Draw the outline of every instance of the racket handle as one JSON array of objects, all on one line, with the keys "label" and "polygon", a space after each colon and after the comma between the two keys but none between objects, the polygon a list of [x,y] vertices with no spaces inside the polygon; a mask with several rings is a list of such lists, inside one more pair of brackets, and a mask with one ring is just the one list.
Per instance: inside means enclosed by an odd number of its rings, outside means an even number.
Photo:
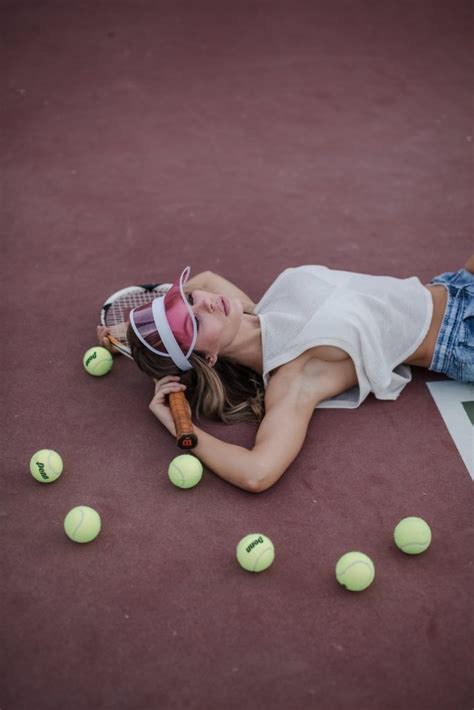
[{"label": "racket handle", "polygon": [[[197,446],[198,440],[197,436],[193,429],[192,421],[189,415],[185,396],[183,392],[169,393],[169,403],[175,425],[177,436],[177,445],[182,449],[191,449]],[[129,348],[111,335],[107,335],[108,339],[113,349],[132,359]]]},{"label": "racket handle", "polygon": [[181,390],[180,392],[173,392],[168,395],[169,399],[169,403],[176,429],[177,446],[183,449],[192,449],[197,445],[198,441],[197,435],[194,431],[191,419],[188,413],[188,408],[186,399],[184,394]]}]

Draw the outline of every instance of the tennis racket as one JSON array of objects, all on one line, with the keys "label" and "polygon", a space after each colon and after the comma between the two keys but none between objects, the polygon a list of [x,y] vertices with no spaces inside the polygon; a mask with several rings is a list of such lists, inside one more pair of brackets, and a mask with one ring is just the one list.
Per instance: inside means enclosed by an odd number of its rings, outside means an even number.
[{"label": "tennis racket", "polygon": [[[101,309],[100,316],[100,323],[110,329],[108,339],[112,349],[133,360],[126,336],[129,320],[130,311],[135,307],[146,304],[163,295],[171,288],[172,284],[164,283],[162,284],[153,284],[130,286],[113,293],[105,302]],[[182,391],[168,394],[170,408],[176,428],[177,445],[182,449],[192,449],[198,444],[197,436],[193,429],[192,421],[188,413],[186,399]]]}]

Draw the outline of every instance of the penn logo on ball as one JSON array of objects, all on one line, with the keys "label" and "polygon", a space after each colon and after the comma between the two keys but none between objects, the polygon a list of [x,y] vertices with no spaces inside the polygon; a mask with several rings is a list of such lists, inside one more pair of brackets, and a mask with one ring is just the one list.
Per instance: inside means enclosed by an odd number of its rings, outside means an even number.
[{"label": "penn logo on ball", "polygon": [[106,374],[111,370],[113,363],[113,358],[111,353],[106,348],[99,346],[88,349],[83,357],[83,364],[86,371],[93,376],[102,376]]},{"label": "penn logo on ball", "polygon": [[61,457],[56,451],[47,449],[37,451],[31,458],[30,463],[30,472],[35,479],[43,483],[50,483],[56,481],[62,473],[63,469],[63,462]]},{"label": "penn logo on ball", "polygon": [[237,559],[242,568],[251,572],[260,572],[268,568],[273,563],[275,555],[274,546],[271,540],[265,535],[258,533],[254,533],[243,537],[237,546],[236,553]]}]

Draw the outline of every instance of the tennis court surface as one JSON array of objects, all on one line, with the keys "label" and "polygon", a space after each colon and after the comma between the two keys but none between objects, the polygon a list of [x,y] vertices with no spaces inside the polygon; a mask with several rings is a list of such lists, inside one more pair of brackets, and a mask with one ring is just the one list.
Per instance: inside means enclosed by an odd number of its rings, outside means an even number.
[{"label": "tennis court surface", "polygon": [[[462,432],[446,413],[445,376],[412,367],[413,379],[396,401],[366,400],[358,410],[316,410],[301,453],[274,488],[256,495],[231,486],[206,469],[199,486],[182,491],[168,482],[168,465],[181,451],[148,409],[154,386],[130,361],[117,357],[109,375],[91,378],[81,365],[84,352],[94,344],[99,308],[107,295],[131,283],[169,282],[189,264],[194,275],[207,269],[224,275],[257,301],[281,271],[290,266],[324,264],[335,269],[429,280],[438,273],[461,268],[472,251],[472,21],[470,3],[278,0],[137,2],[4,2],[0,4],[3,30],[2,167],[5,187],[3,205],[3,447],[0,507],[2,624],[0,706],[2,710],[470,710],[473,706],[472,649],[472,483],[468,463],[472,426],[472,386],[453,402]],[[338,585],[333,570],[341,554],[361,550],[375,562],[375,582],[365,591],[352,594]],[[257,575],[243,571],[234,557],[238,541],[256,531],[272,539],[276,554],[272,567]],[[432,546],[422,555],[406,556],[393,545],[394,526],[405,516],[420,516],[432,526]],[[84,546],[69,541],[62,526],[66,512],[88,504],[102,515],[102,533]],[[31,455],[42,447],[57,450],[65,461],[62,477],[48,486],[34,480],[27,469]],[[258,426],[248,423],[233,426],[203,421],[198,425],[226,442],[251,448]]]}]

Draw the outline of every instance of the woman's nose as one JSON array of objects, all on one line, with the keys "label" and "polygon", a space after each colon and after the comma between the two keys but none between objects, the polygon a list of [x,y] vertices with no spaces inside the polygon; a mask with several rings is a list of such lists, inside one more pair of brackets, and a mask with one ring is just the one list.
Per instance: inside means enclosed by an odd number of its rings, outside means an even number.
[{"label": "woman's nose", "polygon": [[212,296],[204,296],[200,298],[194,298],[194,306],[196,309],[198,311],[203,309],[207,311],[212,312],[216,309]]}]

